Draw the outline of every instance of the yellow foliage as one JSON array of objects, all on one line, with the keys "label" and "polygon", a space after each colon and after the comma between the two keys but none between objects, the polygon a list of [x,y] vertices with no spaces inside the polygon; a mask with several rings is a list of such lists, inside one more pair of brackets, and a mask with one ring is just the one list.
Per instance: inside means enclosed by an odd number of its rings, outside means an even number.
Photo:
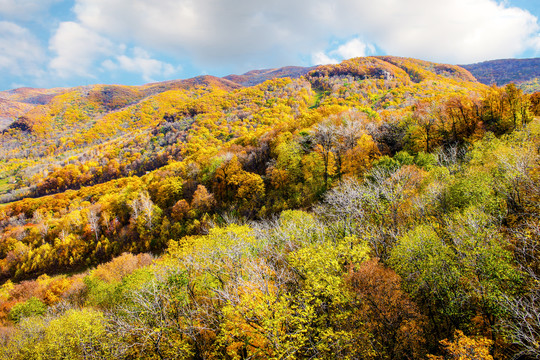
[{"label": "yellow foliage", "polygon": [[494,342],[486,338],[482,337],[475,339],[465,336],[463,332],[457,329],[454,334],[454,341],[444,340],[440,341],[448,355],[446,357],[440,356],[428,355],[428,359],[433,360],[493,360],[493,358],[490,354],[489,349]]}]

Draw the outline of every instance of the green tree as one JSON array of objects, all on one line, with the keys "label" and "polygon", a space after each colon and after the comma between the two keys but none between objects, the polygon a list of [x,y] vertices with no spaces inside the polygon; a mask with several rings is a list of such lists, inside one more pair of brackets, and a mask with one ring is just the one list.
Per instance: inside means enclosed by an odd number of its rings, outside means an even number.
[{"label": "green tree", "polygon": [[9,314],[9,318],[16,323],[20,322],[24,318],[35,316],[40,316],[44,314],[47,308],[47,307],[42,301],[35,297],[31,297],[31,298],[24,302],[16,304],[11,310]]}]

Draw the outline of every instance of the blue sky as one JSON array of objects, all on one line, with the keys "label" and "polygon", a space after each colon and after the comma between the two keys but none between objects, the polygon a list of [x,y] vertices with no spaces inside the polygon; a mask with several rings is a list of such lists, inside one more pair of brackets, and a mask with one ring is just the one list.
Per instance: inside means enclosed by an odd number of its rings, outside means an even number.
[{"label": "blue sky", "polygon": [[0,91],[24,86],[37,87],[77,86],[98,83],[138,84],[208,74],[220,76],[257,69],[294,65],[307,66],[325,63],[335,63],[347,58],[370,55],[391,55],[413,57],[438,62],[460,64],[503,58],[540,57],[540,0],[221,0],[0,0]]}]

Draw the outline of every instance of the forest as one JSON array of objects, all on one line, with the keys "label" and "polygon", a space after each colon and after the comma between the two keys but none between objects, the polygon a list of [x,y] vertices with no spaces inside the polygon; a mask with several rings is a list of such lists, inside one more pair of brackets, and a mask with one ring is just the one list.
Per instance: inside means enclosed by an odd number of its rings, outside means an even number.
[{"label": "forest", "polygon": [[10,101],[25,104],[0,136],[0,359],[492,359],[540,359],[540,93],[528,94],[514,84],[485,86],[464,68],[414,59],[384,56],[357,58],[308,69],[294,67],[219,78],[209,76],[139,86],[97,85],[65,89],[12,91]]},{"label": "forest", "polygon": [[488,61],[462,66],[472,73],[479,82],[489,85],[493,83],[499,86],[503,86],[509,83],[513,82],[526,93],[532,93],[540,90],[538,82],[540,78],[540,72],[539,68],[540,62],[540,58],[533,58],[529,59],[505,59]]}]

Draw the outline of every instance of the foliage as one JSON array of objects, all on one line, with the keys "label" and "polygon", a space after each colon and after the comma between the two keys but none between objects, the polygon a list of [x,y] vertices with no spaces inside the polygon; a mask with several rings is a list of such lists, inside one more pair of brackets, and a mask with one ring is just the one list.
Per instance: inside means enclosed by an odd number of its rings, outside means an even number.
[{"label": "foliage", "polygon": [[102,313],[91,309],[77,310],[71,309],[55,317],[49,317],[37,319],[33,318],[23,321],[13,336],[13,341],[7,346],[3,347],[0,351],[0,357],[4,359],[60,359],[65,358],[76,359],[99,358],[111,354],[114,350],[109,351],[105,330],[105,319]]},{"label": "foliage", "polygon": [[9,314],[10,319],[16,323],[27,317],[43,315],[46,310],[46,305],[38,299],[33,297],[23,303],[19,303],[12,308]]},{"label": "foliage", "polygon": [[492,344],[491,340],[485,338],[475,339],[465,336],[463,332],[457,329],[454,334],[454,341],[443,340],[439,343],[444,346],[445,350],[449,355],[445,357],[428,355],[428,359],[434,360],[439,359],[464,359],[487,360],[493,360],[493,358],[490,354],[489,349]]},{"label": "foliage", "polygon": [[[486,87],[460,67],[386,56],[350,59],[342,63],[314,68],[251,73],[228,80],[206,77],[134,87],[94,86],[54,91],[0,135],[0,191],[4,191],[0,215],[0,319],[3,326],[0,358],[305,359],[412,359],[430,354],[451,358],[466,356],[502,358],[505,351],[535,356],[536,335],[526,331],[539,328],[535,319],[539,276],[539,167],[540,127],[535,117],[538,97],[526,95],[517,86]],[[287,79],[284,74],[306,74]],[[276,76],[262,83],[256,79]]]},{"label": "foliage", "polygon": [[478,63],[477,64],[465,65],[463,67],[468,70],[481,82],[488,85],[495,83],[500,86],[503,86],[512,82],[518,83],[531,80],[540,76],[538,69],[539,61],[537,57],[532,59],[513,59],[495,60]]}]

